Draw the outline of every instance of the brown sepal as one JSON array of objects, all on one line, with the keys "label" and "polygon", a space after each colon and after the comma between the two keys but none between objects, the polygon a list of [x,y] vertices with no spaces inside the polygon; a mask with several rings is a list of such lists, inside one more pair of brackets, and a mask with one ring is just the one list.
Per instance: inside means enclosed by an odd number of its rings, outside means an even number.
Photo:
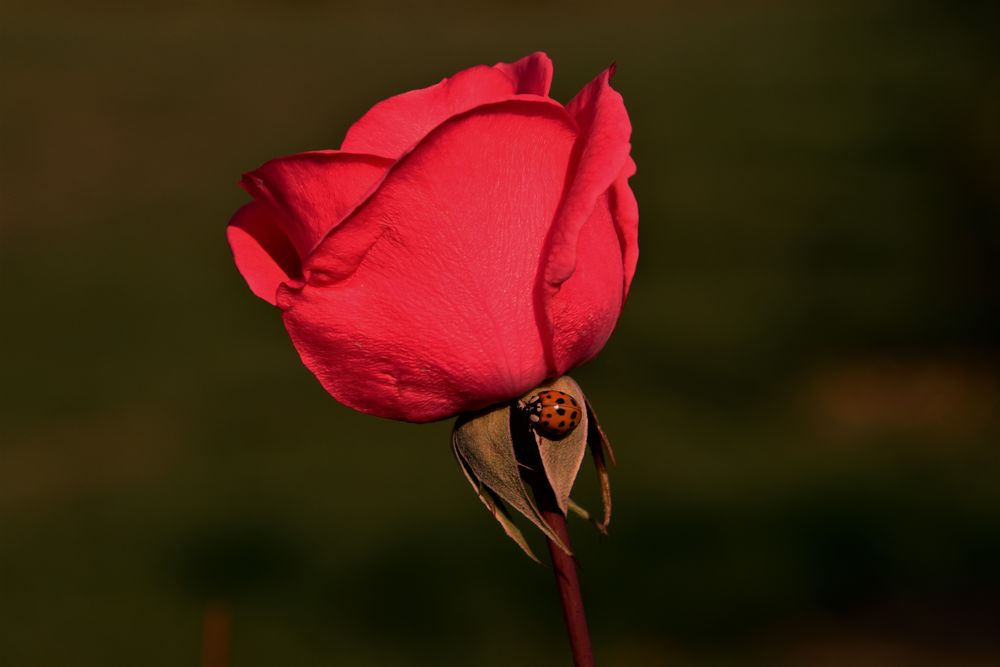
[{"label": "brown sepal", "polygon": [[588,400],[586,404],[588,419],[588,428],[587,439],[594,463],[600,486],[603,510],[603,519],[595,524],[601,532],[606,535],[611,516],[612,501],[607,462],[610,461],[612,465],[617,465],[613,451],[609,441],[600,425],[595,412]]},{"label": "brown sepal", "polygon": [[[456,422],[453,433],[453,449],[471,483],[482,499],[480,487],[484,487],[522,514],[539,528],[547,537],[568,554],[572,553],[544,520],[534,500],[524,484],[510,431],[510,404],[489,408],[480,412],[460,416]],[[498,518],[506,531],[511,534],[507,525]]]},{"label": "brown sepal", "polygon": [[[573,555],[543,518],[533,493],[543,492],[546,506],[557,506],[564,516],[570,511],[593,523],[601,533],[606,535],[611,513],[611,497],[608,463],[615,464],[614,454],[591,405],[576,382],[566,376],[545,384],[523,397],[522,402],[503,404],[460,416],[455,424],[452,437],[453,452],[464,474],[480,499],[511,539],[532,559],[538,561],[522,532],[513,521],[507,506],[512,507],[529,520],[566,554]],[[555,389],[573,396],[581,406],[581,420],[576,429],[556,440],[545,437],[533,428],[523,407],[528,400],[545,389]],[[603,512],[600,521],[572,500],[570,493],[588,447],[591,451],[600,486]]]}]

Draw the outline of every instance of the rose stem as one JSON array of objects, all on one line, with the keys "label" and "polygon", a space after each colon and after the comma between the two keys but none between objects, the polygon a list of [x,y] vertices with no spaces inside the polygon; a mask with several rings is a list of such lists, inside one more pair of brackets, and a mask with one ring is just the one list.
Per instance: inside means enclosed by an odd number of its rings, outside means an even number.
[{"label": "rose stem", "polygon": [[201,663],[202,667],[228,667],[230,654],[231,632],[232,619],[230,609],[221,602],[211,602],[206,605],[203,616],[202,627],[202,656]]},{"label": "rose stem", "polygon": [[[546,539],[561,600],[564,618],[570,642],[575,667],[595,667],[594,659],[576,566],[574,558],[568,555],[550,539]],[[536,502],[545,521],[559,537],[567,548],[571,548],[565,517],[559,509],[548,481],[536,481],[533,487]]]}]

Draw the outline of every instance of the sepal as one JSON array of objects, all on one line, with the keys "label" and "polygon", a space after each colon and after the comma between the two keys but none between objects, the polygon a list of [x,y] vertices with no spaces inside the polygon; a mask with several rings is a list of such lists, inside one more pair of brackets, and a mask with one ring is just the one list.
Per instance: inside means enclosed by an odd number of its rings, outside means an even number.
[{"label": "sepal", "polygon": [[[511,539],[532,559],[539,561],[524,534],[513,521],[508,507],[513,508],[537,527],[546,537],[567,554],[572,555],[567,546],[545,521],[535,496],[541,488],[546,495],[550,494],[562,515],[572,512],[593,523],[602,534],[606,534],[611,512],[611,500],[608,462],[614,463],[614,456],[609,442],[598,422],[595,412],[578,384],[571,377],[563,376],[524,395],[521,400],[493,406],[477,412],[461,415],[456,422],[452,436],[453,452],[464,474],[480,499]],[[548,438],[533,427],[525,408],[533,397],[548,389],[557,390],[570,395],[585,409],[580,425],[560,439]],[[596,518],[571,499],[570,493],[588,448],[592,455],[601,491],[602,515]]]}]

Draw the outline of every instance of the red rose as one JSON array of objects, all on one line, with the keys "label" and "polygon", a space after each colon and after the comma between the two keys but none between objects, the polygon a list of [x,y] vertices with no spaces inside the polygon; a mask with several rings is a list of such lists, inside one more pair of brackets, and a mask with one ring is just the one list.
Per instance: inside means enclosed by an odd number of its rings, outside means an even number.
[{"label": "red rose", "polygon": [[621,96],[609,86],[612,69],[602,73],[565,106],[548,97],[552,62],[540,52],[513,63],[473,67],[430,87],[380,101],[349,129],[340,150],[314,151],[273,160],[243,177],[242,185],[255,199],[235,213],[226,232],[238,268],[255,294],[278,307],[303,362],[338,401],[369,414],[415,422],[431,421],[513,398],[595,356],[606,343],[620,314],[636,266],[638,211],[627,181],[636,169],[630,157],[630,124]]}]

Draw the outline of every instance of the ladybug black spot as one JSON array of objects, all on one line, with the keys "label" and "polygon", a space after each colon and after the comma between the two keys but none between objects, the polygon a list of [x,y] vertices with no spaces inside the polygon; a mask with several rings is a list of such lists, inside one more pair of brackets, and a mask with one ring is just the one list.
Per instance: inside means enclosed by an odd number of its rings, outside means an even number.
[{"label": "ladybug black spot", "polygon": [[555,400],[557,404],[563,404],[565,403],[565,399],[563,398],[559,398]]},{"label": "ladybug black spot", "polygon": [[565,420],[563,420],[559,422],[559,426],[560,428],[565,427],[566,423]]},{"label": "ladybug black spot", "polygon": [[578,413],[577,411],[573,411],[570,416],[572,420],[574,420],[575,421],[578,415]]},{"label": "ladybug black spot", "polygon": [[573,398],[571,396],[570,400],[573,406],[578,406],[578,405],[577,401]]},{"label": "ladybug black spot", "polygon": [[561,415],[565,414],[565,409],[561,407],[557,407],[556,410],[557,414]]}]

